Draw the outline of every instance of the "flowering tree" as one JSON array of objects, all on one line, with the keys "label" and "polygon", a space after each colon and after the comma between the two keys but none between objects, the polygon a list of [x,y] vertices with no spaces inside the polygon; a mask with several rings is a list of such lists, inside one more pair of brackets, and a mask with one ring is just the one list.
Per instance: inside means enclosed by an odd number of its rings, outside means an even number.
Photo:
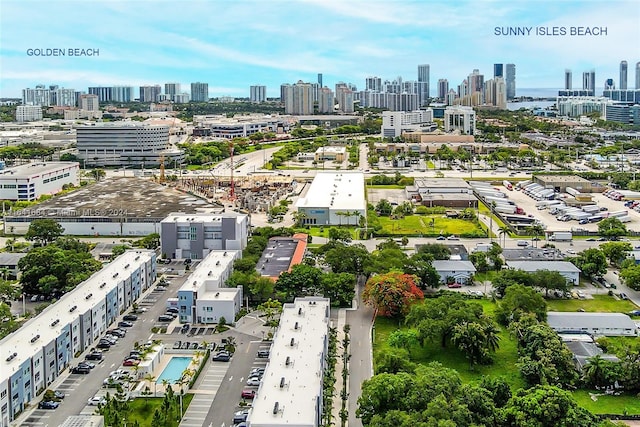
[{"label": "flowering tree", "polygon": [[374,276],[367,281],[363,294],[363,299],[365,303],[376,308],[380,315],[390,317],[394,317],[406,314],[409,310],[411,303],[416,300],[423,298],[423,292],[416,286],[416,276],[396,271],[392,271],[388,273]]}]

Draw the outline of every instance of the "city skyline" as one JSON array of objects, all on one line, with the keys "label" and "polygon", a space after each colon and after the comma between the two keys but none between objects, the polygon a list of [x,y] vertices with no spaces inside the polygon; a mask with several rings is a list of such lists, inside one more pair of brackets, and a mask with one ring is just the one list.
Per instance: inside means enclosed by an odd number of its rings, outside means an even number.
[{"label": "city skyline", "polygon": [[[281,83],[316,82],[318,72],[323,74],[324,85],[331,88],[340,81],[354,84],[362,91],[369,75],[390,81],[400,76],[405,80],[418,80],[418,65],[429,64],[430,96],[436,96],[438,79],[447,79],[451,88],[455,88],[477,68],[487,81],[492,77],[494,63],[516,64],[516,97],[523,88],[564,88],[564,69],[571,69],[575,77],[593,69],[596,73],[595,88],[603,88],[605,79],[612,78],[619,88],[620,62],[626,60],[629,65],[628,81],[635,81],[635,70],[640,54],[632,41],[640,38],[640,9],[634,1],[588,1],[542,2],[497,0],[480,2],[406,1],[345,2],[313,0],[261,2],[250,0],[234,2],[191,0],[177,4],[165,0],[153,1],[153,8],[148,1],[93,1],[89,7],[75,0],[55,2],[7,0],[0,7],[0,35],[3,41],[0,51],[0,97],[20,97],[23,88],[54,84],[84,92],[90,86],[134,86],[163,86],[170,82],[180,83],[184,93],[196,82],[208,83],[209,96],[249,97],[250,85],[265,85],[267,97],[279,97]],[[57,56],[29,56],[28,49],[60,49]],[[571,28],[599,28],[600,35],[570,35]],[[95,49],[99,54],[91,56],[68,56],[68,49]],[[564,30],[550,36],[540,34],[542,27],[553,34],[553,27]],[[64,20],[51,17],[64,16]]]}]

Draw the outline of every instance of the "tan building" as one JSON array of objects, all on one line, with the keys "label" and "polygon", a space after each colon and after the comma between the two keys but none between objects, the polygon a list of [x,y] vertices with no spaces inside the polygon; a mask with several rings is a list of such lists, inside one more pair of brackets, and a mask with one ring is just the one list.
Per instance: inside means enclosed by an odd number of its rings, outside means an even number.
[{"label": "tan building", "polygon": [[574,175],[533,175],[533,182],[541,185],[545,188],[553,189],[558,192],[566,192],[567,187],[572,188],[582,193],[589,193],[595,191],[600,191],[600,187],[594,189],[590,180]]},{"label": "tan building", "polygon": [[346,147],[342,146],[328,146],[324,147],[321,147],[317,149],[314,156],[314,160],[317,162],[324,161],[330,161],[343,162],[346,158]]}]

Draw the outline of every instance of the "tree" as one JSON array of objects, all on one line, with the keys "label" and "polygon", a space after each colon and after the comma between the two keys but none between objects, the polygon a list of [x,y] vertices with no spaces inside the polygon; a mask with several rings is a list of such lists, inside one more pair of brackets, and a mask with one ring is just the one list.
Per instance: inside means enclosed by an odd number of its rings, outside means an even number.
[{"label": "tree", "polygon": [[420,245],[418,248],[417,253],[424,254],[429,254],[436,260],[446,260],[450,259],[451,255],[451,251],[447,245],[436,243],[427,243],[429,244]]},{"label": "tree", "polygon": [[365,303],[374,307],[380,315],[390,317],[395,317],[403,315],[409,311],[411,303],[419,299],[423,299],[423,293],[416,285],[416,277],[396,271],[374,276],[367,281],[363,294],[363,299]]},{"label": "tree", "polygon": [[495,352],[498,347],[499,338],[497,334],[497,329],[490,323],[486,323],[466,322],[454,326],[451,338],[452,343],[468,358],[471,369],[477,364],[489,361],[489,352]]},{"label": "tree", "polygon": [[431,261],[432,257],[427,254],[416,253],[407,260],[403,269],[406,273],[414,275],[418,278],[421,287],[426,288],[428,287],[432,288],[436,288],[440,286],[440,276],[433,266]]},{"label": "tree", "polygon": [[[255,281],[248,285],[251,295],[258,301],[263,301],[271,297],[274,293],[275,287],[275,283],[271,278],[262,276],[258,277],[257,273],[254,270],[251,275],[255,277]],[[247,286],[247,283],[244,283],[244,286]]]},{"label": "tree", "polygon": [[27,240],[39,242],[42,245],[46,245],[54,241],[64,233],[64,229],[60,224],[53,220],[49,219],[36,219],[31,222],[25,237]]},{"label": "tree", "polygon": [[607,242],[600,245],[600,249],[604,254],[608,260],[610,264],[615,266],[619,266],[622,261],[627,258],[629,254],[633,249],[631,243],[627,242]]},{"label": "tree", "polygon": [[377,214],[381,216],[390,216],[393,210],[393,207],[389,201],[385,199],[381,199],[377,204],[375,209]]},{"label": "tree", "polygon": [[640,265],[634,265],[624,269],[620,272],[620,276],[624,281],[627,286],[635,290],[640,290]]},{"label": "tree", "polygon": [[479,274],[489,270],[489,265],[487,260],[487,256],[486,252],[480,251],[476,251],[469,254],[469,261],[471,261]]},{"label": "tree", "polygon": [[402,330],[400,329],[392,332],[388,337],[387,342],[391,347],[400,348],[406,350],[410,354],[411,347],[415,345],[419,344],[418,336],[417,332],[413,329],[406,329]]},{"label": "tree", "polygon": [[142,238],[136,242],[136,246],[147,249],[155,249],[160,246],[160,235],[157,233],[152,233]]},{"label": "tree", "polygon": [[597,248],[589,248],[579,253],[577,257],[569,259],[570,261],[578,267],[584,275],[591,278],[605,274],[607,270],[607,260],[604,252]]},{"label": "tree", "polygon": [[577,404],[570,393],[554,386],[543,385],[527,389],[520,389],[509,402],[504,412],[506,425],[517,427],[529,427],[533,426],[548,427],[558,426],[591,427],[598,424],[598,419],[588,411]]},{"label": "tree", "polygon": [[17,329],[18,329],[19,325],[15,320],[11,312],[11,308],[4,302],[0,302],[0,319],[2,319],[2,322],[0,322],[0,339],[5,337]]},{"label": "tree", "polygon": [[620,363],[603,359],[601,355],[598,354],[586,360],[589,362],[584,366],[582,371],[584,381],[588,386],[599,389],[613,386],[616,382],[622,380],[622,371]]},{"label": "tree", "polygon": [[483,388],[487,390],[491,393],[492,399],[495,405],[500,408],[505,406],[508,402],[512,395],[510,385],[503,377],[483,376],[479,385],[482,389]]},{"label": "tree", "polygon": [[374,364],[375,364],[375,373],[393,373],[404,372],[413,373],[416,367],[416,364],[410,361],[409,352],[408,350],[403,348],[390,347],[388,348],[384,348],[376,353]]},{"label": "tree", "polygon": [[539,293],[533,289],[522,285],[517,284],[508,286],[505,291],[503,298],[501,299],[495,312],[496,319],[499,323],[507,326],[513,321],[518,321],[524,313],[532,313],[538,321],[546,321],[547,306],[545,301]]},{"label": "tree", "polygon": [[355,296],[355,291],[356,279],[354,275],[349,273],[325,273],[321,278],[322,295],[327,298],[329,298],[332,306],[341,307],[351,306],[352,301]]},{"label": "tree", "polygon": [[625,224],[621,222],[618,218],[613,217],[611,218],[606,218],[598,223],[598,231],[601,236],[615,239],[628,234]]},{"label": "tree", "polygon": [[545,291],[545,296],[548,296],[549,290],[556,290],[563,293],[569,290],[571,285],[564,276],[557,271],[543,270],[537,270],[531,274],[533,282],[532,284],[534,287]]},{"label": "tree", "polygon": [[334,240],[346,242],[350,242],[352,239],[351,233],[349,229],[333,227],[331,227],[330,229],[329,227],[328,235],[330,240]]},{"label": "tree", "polygon": [[274,322],[276,317],[280,315],[282,312],[283,307],[281,302],[270,298],[266,301],[258,306],[257,309],[265,313],[266,319],[266,324],[273,327],[277,326],[277,322]]},{"label": "tree", "polygon": [[102,169],[92,169],[90,172],[90,176],[94,178],[97,181],[99,181],[106,176],[106,172]]},{"label": "tree", "polygon": [[335,273],[350,273],[356,275],[365,273],[365,267],[369,265],[371,261],[371,255],[364,245],[360,244],[349,245],[339,244],[326,251],[324,257],[324,262],[331,267],[331,270]]},{"label": "tree", "polygon": [[275,285],[275,290],[280,299],[287,301],[292,301],[296,296],[313,295],[321,290],[322,271],[318,268],[302,264],[298,264],[293,267],[290,272],[283,272],[279,277]]},{"label": "tree", "polygon": [[506,247],[506,237],[510,232],[511,231],[509,226],[505,225],[499,227],[499,237],[502,237],[503,241],[503,247]]},{"label": "tree", "polygon": [[533,286],[533,278],[531,274],[524,271],[520,270],[505,269],[498,272],[497,277],[493,281],[493,286],[495,290],[498,295],[503,296],[505,291],[507,287],[516,284],[520,284],[526,286]]},{"label": "tree", "polygon": [[539,224],[535,224],[533,225],[532,225],[527,228],[528,232],[532,235],[532,239],[535,243],[535,247],[537,247],[537,242],[536,238],[541,235],[544,234],[544,228]]}]

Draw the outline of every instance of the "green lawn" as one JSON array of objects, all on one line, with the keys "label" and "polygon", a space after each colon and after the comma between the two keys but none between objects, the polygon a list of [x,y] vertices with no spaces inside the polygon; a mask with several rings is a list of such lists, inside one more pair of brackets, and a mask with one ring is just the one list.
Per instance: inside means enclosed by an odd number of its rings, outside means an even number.
[{"label": "green lawn", "polygon": [[587,312],[614,312],[627,313],[638,308],[633,302],[626,300],[619,300],[611,296],[604,294],[600,295],[594,295],[592,299],[586,299],[582,300],[578,299],[563,300],[547,300],[548,311],[575,312],[581,309],[585,310]]},{"label": "green lawn", "polygon": [[640,347],[640,337],[630,337],[616,336],[614,337],[601,337],[597,339],[597,342],[603,346],[607,353],[613,354],[622,359],[625,355],[625,350],[631,346],[632,348],[636,348]]},{"label": "green lawn", "polygon": [[[137,398],[129,402],[129,409],[127,412],[127,423],[132,424],[137,421],[141,427],[151,427],[151,424],[155,410],[158,409],[162,410],[163,397],[154,398],[152,397],[148,398]],[[190,403],[194,396],[193,394],[185,394],[183,397],[183,411],[186,411]],[[180,422],[171,420],[166,426],[169,427],[177,427]]]},{"label": "green lawn", "polygon": [[[319,237],[324,237],[329,238],[329,229],[331,226],[320,227],[316,226],[311,226],[308,228],[296,228],[295,231],[297,232],[309,234],[309,235]],[[357,239],[357,226],[335,226],[333,227],[349,230],[353,239]]]},{"label": "green lawn", "polygon": [[411,215],[400,219],[392,219],[388,217],[379,217],[379,221],[382,228],[382,234],[388,234],[405,235],[409,234],[438,235],[459,235],[471,233],[481,233],[480,227],[472,222],[463,219],[447,218],[442,215]]},{"label": "green lawn", "polygon": [[[432,361],[438,361],[446,367],[456,369],[464,382],[479,382],[483,375],[500,376],[504,377],[514,390],[524,387],[524,383],[516,366],[517,358],[517,343],[504,329],[500,334],[500,347],[494,357],[494,364],[486,366],[479,366],[471,370],[468,362],[463,353],[452,347],[442,348],[439,343],[428,343],[422,348],[417,345],[411,349],[411,361],[418,363],[428,363]],[[396,321],[387,318],[377,317],[375,324],[374,354],[387,346],[386,340],[391,332],[405,326],[399,326]],[[483,306],[488,314],[492,314],[496,304],[488,300],[478,300]]]},{"label": "green lawn", "polygon": [[[590,391],[586,390],[578,390],[571,393],[579,405],[584,407],[593,413],[598,414],[627,414],[631,415],[640,414],[640,399],[634,395],[630,395],[610,396],[612,395],[597,396],[597,400],[594,401],[589,395]],[[592,393],[599,394],[599,391],[591,391]]]}]

